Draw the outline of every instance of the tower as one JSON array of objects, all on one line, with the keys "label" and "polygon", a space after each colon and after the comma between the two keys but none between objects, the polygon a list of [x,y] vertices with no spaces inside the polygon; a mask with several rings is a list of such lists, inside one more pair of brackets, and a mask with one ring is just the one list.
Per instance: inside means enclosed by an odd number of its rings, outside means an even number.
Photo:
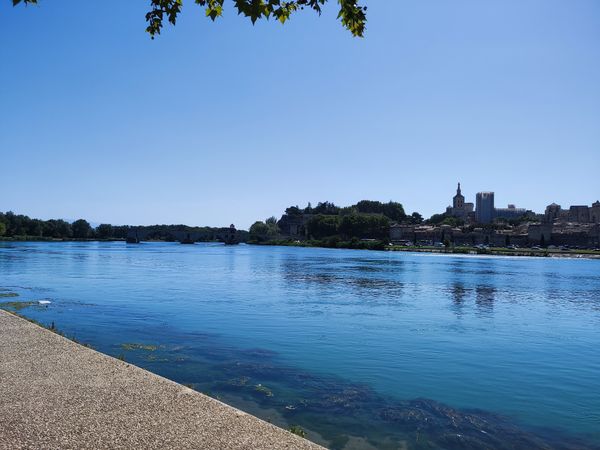
[{"label": "tower", "polygon": [[494,203],[494,192],[479,192],[476,196],[476,218],[477,222],[484,224],[493,222],[494,217],[494,212],[495,208]]},{"label": "tower", "polygon": [[456,195],[453,198],[453,208],[457,209],[461,209],[464,208],[464,197],[461,192],[461,190],[460,181],[458,184],[457,191]]}]

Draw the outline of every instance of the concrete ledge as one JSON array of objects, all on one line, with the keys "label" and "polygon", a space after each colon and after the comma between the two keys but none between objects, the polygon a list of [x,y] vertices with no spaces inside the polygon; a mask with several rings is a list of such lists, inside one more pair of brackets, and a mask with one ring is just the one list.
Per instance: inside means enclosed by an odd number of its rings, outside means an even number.
[{"label": "concrete ledge", "polygon": [[0,449],[50,448],[55,449],[135,449],[321,449],[321,447],[297,436],[195,391],[134,366],[82,346],[16,316],[0,310]]}]

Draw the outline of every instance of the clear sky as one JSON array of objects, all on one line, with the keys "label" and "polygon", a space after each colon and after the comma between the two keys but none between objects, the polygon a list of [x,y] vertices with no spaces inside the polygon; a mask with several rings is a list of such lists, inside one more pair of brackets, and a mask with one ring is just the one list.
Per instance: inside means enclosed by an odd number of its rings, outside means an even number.
[{"label": "clear sky", "polygon": [[329,200],[344,206],[363,199],[401,201],[408,213],[417,210],[426,216],[445,210],[460,180],[468,201],[473,201],[476,191],[495,190],[497,207],[512,203],[541,212],[548,203],[588,204],[600,198],[600,0],[366,0],[369,21],[365,39],[352,38],[336,20],[335,2],[320,17],[305,11],[283,26],[273,20],[255,25],[236,15],[229,0],[222,20],[212,24],[191,0],[184,1],[184,11],[176,28],[168,27],[153,42],[144,31],[148,1],[42,0],[39,6],[12,8],[10,0],[0,0],[0,208],[43,218],[86,218],[95,223],[136,224],[171,223],[248,227],[254,220],[281,214],[287,205]]}]

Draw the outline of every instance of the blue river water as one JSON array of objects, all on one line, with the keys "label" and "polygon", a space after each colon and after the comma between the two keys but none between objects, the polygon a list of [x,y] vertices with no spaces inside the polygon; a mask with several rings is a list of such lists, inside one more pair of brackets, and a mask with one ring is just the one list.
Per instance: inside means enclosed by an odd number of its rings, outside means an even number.
[{"label": "blue river water", "polygon": [[308,438],[332,448],[562,448],[569,449],[600,448],[600,260],[490,257],[241,245],[154,243],[131,245],[123,243],[0,243],[0,301],[4,308],[49,325],[95,348],[206,393],[285,428],[296,425],[306,430]]}]

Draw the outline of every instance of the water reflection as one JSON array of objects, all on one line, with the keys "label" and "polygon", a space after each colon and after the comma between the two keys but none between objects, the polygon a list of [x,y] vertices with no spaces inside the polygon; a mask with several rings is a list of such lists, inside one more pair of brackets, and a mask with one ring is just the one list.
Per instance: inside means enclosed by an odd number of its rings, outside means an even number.
[{"label": "water reflection", "polygon": [[[309,261],[301,262],[296,260],[282,262],[282,274],[286,281],[305,285],[316,284],[338,290],[342,285],[347,289],[355,289],[359,295],[400,297],[404,288],[404,283],[385,276],[390,271],[382,267],[372,270],[365,270],[359,266],[343,267],[332,266],[328,267]],[[360,276],[355,273],[374,273],[369,276]],[[398,273],[394,273],[395,278],[400,275]],[[400,264],[393,267],[401,267]]]},{"label": "water reflection", "polygon": [[492,286],[486,285],[479,285],[475,288],[476,298],[476,305],[478,309],[482,314],[491,316],[493,312],[496,290],[496,288]]},{"label": "water reflection", "polygon": [[455,312],[456,316],[460,318],[462,316],[465,304],[465,300],[468,292],[463,283],[459,282],[455,282],[452,286],[451,292],[453,303],[453,311]]}]

